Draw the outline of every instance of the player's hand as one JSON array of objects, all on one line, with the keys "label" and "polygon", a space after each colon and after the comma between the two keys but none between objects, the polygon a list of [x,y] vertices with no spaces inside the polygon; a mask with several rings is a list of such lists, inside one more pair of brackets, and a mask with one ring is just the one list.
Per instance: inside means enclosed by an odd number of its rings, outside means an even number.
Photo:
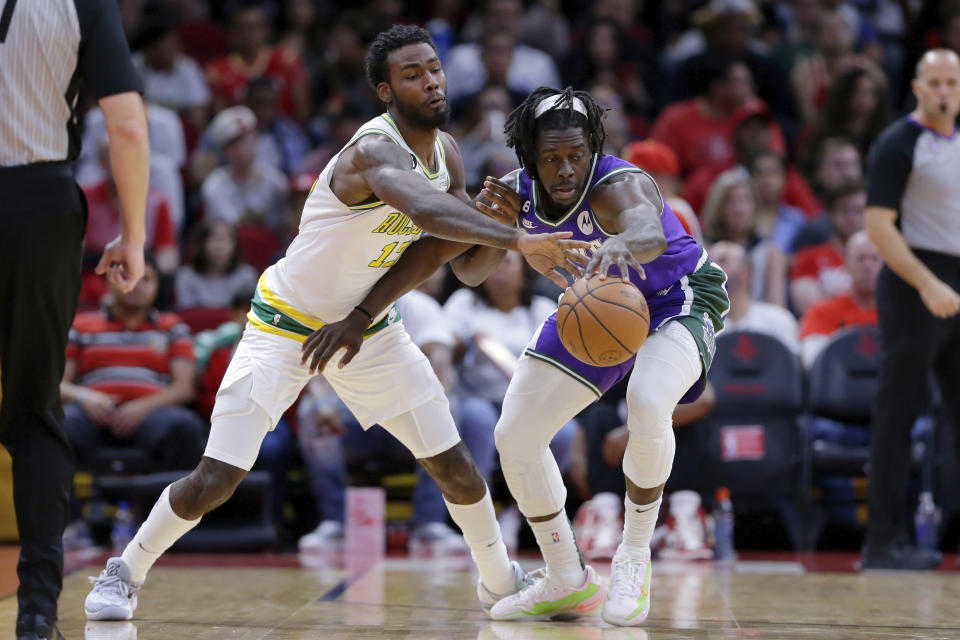
[{"label": "player's hand", "polygon": [[933,278],[931,281],[921,288],[919,292],[922,300],[933,316],[943,319],[948,318],[953,316],[960,312],[960,295],[944,282],[937,278]]},{"label": "player's hand", "polygon": [[610,266],[617,265],[622,279],[629,280],[628,267],[633,267],[642,279],[646,279],[644,268],[629,249],[625,241],[619,235],[605,241],[601,246],[592,256],[585,270],[585,277],[589,278],[599,274],[601,280],[606,279]]},{"label": "player's hand", "polygon": [[79,401],[82,408],[93,421],[97,424],[103,425],[108,424],[112,415],[116,408],[116,403],[112,397],[104,393],[94,390],[87,389]]},{"label": "player's hand", "polygon": [[578,240],[569,240],[573,232],[558,232],[542,234],[520,234],[517,244],[517,248],[532,267],[563,289],[567,288],[568,283],[555,269],[560,268],[577,275],[579,271],[572,259],[577,256],[576,249],[587,249],[591,247],[590,243]]},{"label": "player's hand", "polygon": [[475,203],[476,208],[487,215],[510,226],[514,226],[523,204],[522,197],[511,188],[507,184],[496,178],[487,175],[484,182],[484,187],[476,198]]},{"label": "player's hand", "polygon": [[103,255],[94,271],[99,275],[106,275],[108,281],[116,285],[122,292],[127,293],[133,289],[144,273],[143,242],[137,242],[126,239],[121,235],[106,245]]},{"label": "player's hand", "polygon": [[302,345],[302,351],[301,364],[306,364],[311,357],[310,368],[310,373],[322,373],[329,360],[336,352],[342,348],[346,350],[338,365],[341,369],[350,362],[362,346],[364,333],[369,325],[369,317],[354,309],[343,320],[325,325],[311,334]]}]

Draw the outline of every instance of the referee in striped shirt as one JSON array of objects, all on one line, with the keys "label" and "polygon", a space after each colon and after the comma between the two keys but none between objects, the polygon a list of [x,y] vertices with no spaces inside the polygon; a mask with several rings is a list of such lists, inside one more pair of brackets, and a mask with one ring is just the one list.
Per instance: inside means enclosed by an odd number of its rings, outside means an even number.
[{"label": "referee in striped shirt", "polygon": [[20,542],[17,640],[62,638],[56,628],[57,601],[62,585],[62,534],[67,523],[74,464],[73,453],[63,431],[59,386],[64,371],[67,336],[76,308],[80,288],[81,254],[86,215],[84,198],[73,178],[70,162],[78,156],[80,140],[76,109],[79,90],[98,100],[106,118],[112,169],[122,209],[122,234],[107,246],[97,270],[124,290],[131,290],[143,273],[144,217],[149,165],[146,119],[137,78],[122,29],[116,0],[0,0],[0,347],[0,442],[12,455],[15,505]]},{"label": "referee in striped shirt", "polygon": [[[955,124],[960,108],[960,59],[952,50],[936,49],[927,52],[918,63],[913,88],[918,104],[913,112],[889,125],[874,142],[870,152],[865,229],[886,263],[879,276],[876,297],[883,351],[871,433],[871,451],[868,496],[869,516],[861,568],[917,570],[934,568],[942,561],[938,551],[917,548],[911,543],[907,498],[911,458],[910,433],[916,419],[929,405],[928,373],[932,370],[936,375],[946,415],[955,429],[960,425],[960,214],[960,139]],[[960,429],[955,440],[960,446]]]}]

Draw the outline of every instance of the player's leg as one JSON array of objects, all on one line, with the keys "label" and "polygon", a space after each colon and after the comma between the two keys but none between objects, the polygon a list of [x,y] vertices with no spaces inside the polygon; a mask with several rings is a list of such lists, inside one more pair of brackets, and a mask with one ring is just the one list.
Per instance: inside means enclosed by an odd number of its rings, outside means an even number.
[{"label": "player's leg", "polygon": [[602,612],[605,621],[619,625],[634,625],[645,620],[649,610],[650,564],[650,543],[657,519],[664,485],[671,471],[675,449],[672,415],[677,404],[688,390],[700,380],[703,370],[699,348],[690,331],[678,321],[670,321],[647,339],[639,351],[628,385],[627,396],[629,437],[623,462],[627,491],[624,516],[624,536],[612,562],[611,584]]},{"label": "player's leg", "polygon": [[446,399],[441,393],[428,402],[401,415],[381,422],[384,427],[410,450],[441,490],[444,502],[452,518],[460,528],[480,574],[478,594],[485,609],[505,595],[514,593],[522,586],[525,577],[518,567],[509,561],[506,547],[501,537],[491,497],[484,479],[456,429]]},{"label": "player's leg", "polygon": [[379,423],[413,453],[440,487],[452,517],[461,529],[479,569],[481,580],[478,591],[485,609],[502,596],[517,591],[524,583],[526,577],[516,564],[509,562],[486,484],[461,439],[453,420],[443,389],[427,359],[413,343],[401,325],[396,323],[369,337],[356,357],[343,369],[328,368],[324,375],[364,428]]},{"label": "player's leg", "polygon": [[[413,506],[411,541],[413,545],[429,545],[433,551],[459,552],[466,551],[462,537],[445,525],[448,512],[445,504],[443,493],[425,467],[421,466],[416,487],[411,498]],[[462,440],[474,461],[482,477],[488,482],[495,462],[493,434],[499,414],[495,407],[483,398],[454,394],[449,399],[451,411]]]},{"label": "player's leg", "polygon": [[103,620],[130,619],[137,604],[136,594],[156,560],[181,537],[198,524],[202,516],[226,501],[255,462],[263,439],[285,410],[295,399],[309,377],[309,371],[299,363],[300,351],[298,342],[261,332],[248,326],[221,384],[211,419],[211,431],[203,458],[190,474],[165,488],[145,521],[119,558],[111,558],[84,603],[88,619]]},{"label": "player's leg", "polygon": [[530,357],[522,357],[506,393],[500,420],[495,431],[496,446],[500,454],[501,466],[511,492],[534,532],[546,564],[545,574],[532,585],[515,595],[502,600],[490,612],[495,619],[544,619],[559,614],[587,613],[601,605],[603,595],[597,573],[584,564],[565,511],[566,489],[556,461],[549,447],[551,441],[559,430],[584,408],[597,399],[597,392],[555,365]]}]

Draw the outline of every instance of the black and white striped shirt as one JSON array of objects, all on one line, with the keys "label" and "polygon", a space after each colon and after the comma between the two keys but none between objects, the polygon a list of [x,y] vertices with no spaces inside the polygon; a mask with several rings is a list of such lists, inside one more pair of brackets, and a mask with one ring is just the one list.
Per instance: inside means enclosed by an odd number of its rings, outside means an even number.
[{"label": "black and white striped shirt", "polygon": [[24,165],[39,162],[73,160],[79,152],[80,144],[76,110],[78,94],[81,88],[94,99],[125,92],[142,90],[133,66],[120,20],[117,0],[0,0],[0,144],[0,167]]}]

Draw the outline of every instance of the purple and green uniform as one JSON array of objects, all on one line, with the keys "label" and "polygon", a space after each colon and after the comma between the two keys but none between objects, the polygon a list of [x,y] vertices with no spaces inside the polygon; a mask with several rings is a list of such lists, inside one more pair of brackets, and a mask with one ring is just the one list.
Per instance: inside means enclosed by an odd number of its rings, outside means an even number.
[{"label": "purple and green uniform", "polygon": [[[647,279],[642,279],[634,269],[629,268],[629,279],[645,296],[650,312],[650,332],[656,331],[671,319],[677,319],[690,331],[698,345],[703,368],[702,380],[690,389],[680,402],[692,402],[700,395],[715,349],[715,335],[721,328],[730,303],[725,287],[727,274],[708,258],[706,251],[686,232],[668,205],[663,201],[661,220],[667,243],[666,251],[644,267]],[[518,170],[506,178],[525,201],[517,224],[530,233],[570,231],[573,239],[592,243],[594,252],[607,239],[617,234],[603,229],[593,212],[589,200],[592,189],[613,177],[627,172],[643,173],[640,168],[611,155],[594,155],[587,178],[587,187],[578,201],[556,220],[551,220],[543,211],[537,185],[524,170]],[[601,367],[583,363],[567,351],[559,339],[555,312],[544,323],[524,353],[556,366],[593,390],[599,397],[629,373],[635,363],[635,357],[617,366]],[[608,272],[614,276],[621,276],[618,267],[614,266]]]}]

